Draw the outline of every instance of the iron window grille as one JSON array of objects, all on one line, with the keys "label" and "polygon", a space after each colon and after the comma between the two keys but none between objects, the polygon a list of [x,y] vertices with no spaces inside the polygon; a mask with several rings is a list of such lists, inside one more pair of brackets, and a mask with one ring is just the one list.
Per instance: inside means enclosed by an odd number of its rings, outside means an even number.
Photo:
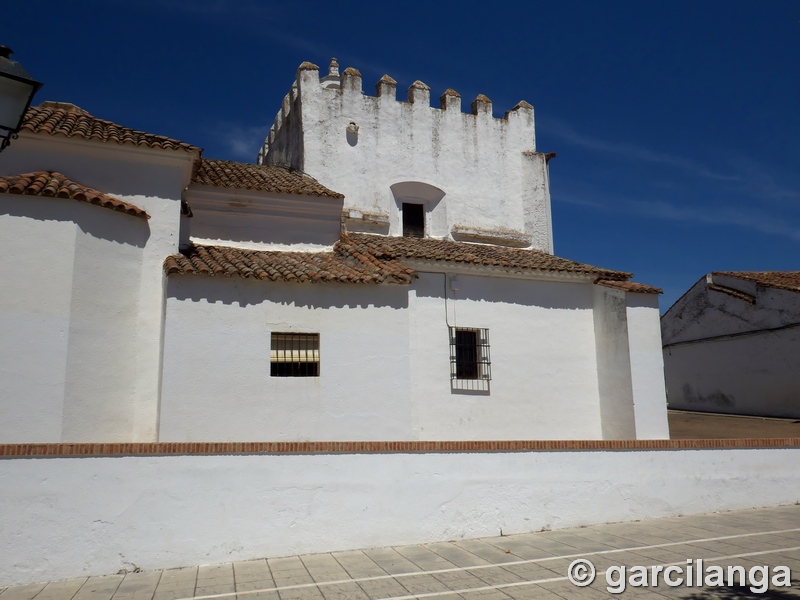
[{"label": "iron window grille", "polygon": [[280,333],[272,332],[271,337],[270,368],[270,375],[274,377],[318,377],[320,373],[319,333]]},{"label": "iron window grille", "polygon": [[489,334],[489,330],[485,328],[461,328],[450,326],[450,369],[451,380],[472,380],[487,381],[491,380],[491,368]]}]

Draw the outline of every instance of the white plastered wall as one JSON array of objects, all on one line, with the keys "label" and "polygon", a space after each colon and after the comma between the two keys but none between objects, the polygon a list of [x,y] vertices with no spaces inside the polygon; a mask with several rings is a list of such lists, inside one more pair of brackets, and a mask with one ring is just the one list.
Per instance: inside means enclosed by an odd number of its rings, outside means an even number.
[{"label": "white plastered wall", "polygon": [[759,334],[682,344],[665,348],[663,356],[667,375],[667,388],[670,408],[687,410],[778,417],[800,418],[800,327]]},{"label": "white plastered wall", "polygon": [[[271,283],[235,278],[172,276],[168,282],[160,440],[165,441],[237,441],[414,439],[413,409],[408,392],[409,378],[407,288],[403,286]],[[319,333],[320,337],[321,376],[304,378],[270,377],[271,332]]]},{"label": "white plastered wall", "polygon": [[[410,295],[410,331],[413,380],[411,384],[420,423],[420,439],[442,440],[459,439],[596,439],[601,437],[591,298],[591,284],[489,277],[463,273],[453,274],[422,272]],[[483,389],[455,389],[450,379],[450,356],[448,324],[457,327],[489,329],[492,380]],[[445,293],[448,299],[445,312]]]},{"label": "white plastered wall", "polygon": [[[398,101],[395,86],[385,86],[375,98],[362,94],[362,77],[343,73],[341,88],[325,88],[320,85],[318,70],[299,70],[297,82],[285,99],[266,145],[265,164],[288,163],[311,174],[326,186],[345,195],[345,209],[388,216],[393,230],[399,228],[399,217],[390,187],[400,183],[419,183],[438,187],[446,193],[439,211],[447,217],[444,226],[436,223],[436,236],[448,236],[453,227],[460,227],[525,234],[533,247],[553,252],[546,159],[543,154],[535,153],[534,109],[524,106],[509,111],[505,119],[493,118],[491,104],[483,104],[474,115],[461,112],[461,98],[449,97],[446,110],[431,107],[430,90],[414,89],[407,102]],[[351,122],[358,126],[357,134],[347,133]]]},{"label": "white plastered wall", "polygon": [[[410,286],[374,286],[354,284],[297,284],[177,275],[169,278],[161,417],[161,441],[171,441],[543,439],[597,439],[601,437],[592,307],[592,285],[463,275],[456,276],[457,292],[448,286],[450,324],[490,329],[493,378],[488,389],[475,393],[451,388],[448,327],[445,320],[444,273],[424,273]],[[270,332],[320,333],[321,375],[317,378],[269,377]]]},{"label": "white plastered wall", "polygon": [[[44,244],[23,260],[40,265],[30,272],[51,270],[45,255],[57,254],[56,263],[64,274],[67,262],[75,291],[75,320],[68,325],[72,357],[65,376],[73,380],[72,388],[85,394],[79,402],[86,411],[104,405],[103,412],[110,414],[117,410],[124,415],[125,427],[93,428],[67,411],[62,415],[69,441],[153,441],[157,439],[159,390],[164,288],[163,262],[165,257],[177,251],[179,242],[181,193],[188,183],[194,153],[164,150],[23,132],[18,140],[0,158],[0,175],[14,175],[35,171],[57,171],[76,182],[133,204],[145,210],[152,217],[146,221],[106,209],[70,200],[60,200],[104,221],[86,236],[74,238],[75,261],[54,244]],[[80,332],[103,330],[103,321],[91,315],[93,303],[97,305],[101,313],[117,314],[107,329],[109,337],[121,337],[132,349],[125,362],[105,375],[111,382],[116,377],[130,377],[133,382],[122,407],[115,407],[106,385],[100,381],[83,381],[89,374],[79,344],[89,344],[84,350],[94,352],[88,341],[81,342]],[[45,225],[37,228],[38,241],[61,238],[63,227]],[[22,230],[13,229],[3,243],[33,243],[21,239]],[[131,240],[131,222],[146,233]],[[136,267],[134,272],[129,251],[131,244],[137,248]]]},{"label": "white plastered wall", "polygon": [[635,439],[637,435],[635,424],[631,363],[631,354],[625,292],[596,285],[592,289],[594,309],[594,326],[597,362],[597,379],[599,387],[600,404],[600,417],[602,424],[602,438],[607,439]]},{"label": "white plastered wall", "polygon": [[664,364],[661,346],[661,336],[658,295],[654,294],[626,293],[626,310],[631,379],[633,395],[636,439],[669,439],[666,391],[664,377]]},{"label": "white plastered wall", "polygon": [[186,199],[192,208],[191,239],[198,244],[222,245],[256,249],[291,251],[330,251],[341,236],[342,200],[334,198],[268,193],[258,191],[217,188],[192,183],[186,193]]},{"label": "white plastered wall", "polygon": [[0,459],[0,531],[4,532],[0,553],[0,582],[9,585],[63,578],[116,573],[119,569],[152,569],[361,548],[479,537],[594,524],[793,503],[799,500],[798,448],[638,451],[581,451],[569,452],[276,455],[235,455],[41,459]]},{"label": "white plastered wall", "polygon": [[5,194],[0,212],[0,237],[5,258],[0,272],[5,293],[0,294],[0,313],[5,324],[0,344],[4,360],[0,409],[0,441],[23,442],[106,440],[128,440],[134,433],[134,405],[131,401],[136,385],[136,320],[143,247],[148,234],[146,221],[78,201]]},{"label": "white plastered wall", "polygon": [[797,292],[759,286],[750,281],[714,274],[711,283],[750,295],[753,302],[708,287],[707,277],[703,277],[667,311],[661,321],[664,345],[663,352],[669,406],[676,409],[780,417],[800,418],[800,354],[797,349],[800,338],[800,296]]}]

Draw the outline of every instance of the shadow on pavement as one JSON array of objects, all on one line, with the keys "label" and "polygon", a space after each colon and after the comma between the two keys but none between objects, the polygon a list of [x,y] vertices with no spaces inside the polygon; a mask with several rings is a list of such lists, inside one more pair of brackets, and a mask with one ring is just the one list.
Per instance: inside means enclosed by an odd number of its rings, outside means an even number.
[{"label": "shadow on pavement", "polygon": [[792,587],[775,589],[768,589],[762,593],[758,593],[751,591],[749,586],[723,586],[703,589],[696,592],[692,592],[687,595],[679,596],[685,600],[791,600],[796,600],[800,599],[800,581],[792,580]]}]

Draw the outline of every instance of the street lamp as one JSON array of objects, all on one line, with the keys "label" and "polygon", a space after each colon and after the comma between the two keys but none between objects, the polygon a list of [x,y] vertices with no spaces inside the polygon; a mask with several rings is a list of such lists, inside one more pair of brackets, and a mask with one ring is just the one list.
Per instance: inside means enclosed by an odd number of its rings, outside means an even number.
[{"label": "street lamp", "polygon": [[26,112],[30,106],[33,97],[43,84],[32,79],[25,69],[17,62],[10,59],[12,52],[10,48],[0,45],[0,153],[10,144],[11,139],[16,139]]}]

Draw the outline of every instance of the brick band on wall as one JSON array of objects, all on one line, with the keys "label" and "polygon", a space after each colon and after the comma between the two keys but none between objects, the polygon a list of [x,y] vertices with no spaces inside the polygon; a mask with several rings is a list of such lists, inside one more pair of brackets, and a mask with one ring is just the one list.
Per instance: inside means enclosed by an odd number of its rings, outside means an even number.
[{"label": "brick band on wall", "polygon": [[161,442],[149,443],[51,443],[29,444],[0,444],[0,458],[49,457],[134,456],[270,454],[337,454],[394,453],[474,453],[497,452],[669,450],[767,448],[800,448],[800,438],[746,438],[739,439],[655,440],[508,440],[486,441],[366,441],[332,442]]}]

